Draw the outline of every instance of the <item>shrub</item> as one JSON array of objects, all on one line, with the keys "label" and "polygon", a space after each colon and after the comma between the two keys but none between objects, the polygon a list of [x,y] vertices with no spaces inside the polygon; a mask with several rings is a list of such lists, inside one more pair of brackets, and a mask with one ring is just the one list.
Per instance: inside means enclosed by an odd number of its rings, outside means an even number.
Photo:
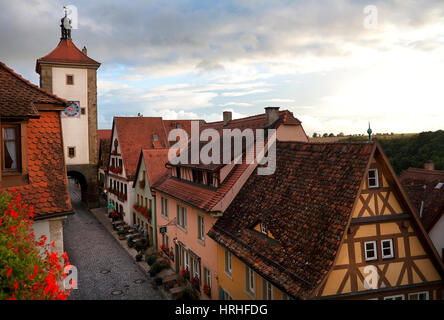
[{"label": "shrub", "polygon": [[155,262],[151,267],[149,271],[151,273],[157,274],[158,273],[164,269],[160,263],[159,262]]},{"label": "shrub", "polygon": [[145,259],[145,260],[150,266],[154,264],[156,262],[157,258],[155,255],[147,255]]},{"label": "shrub", "polygon": [[129,248],[130,248],[134,247],[134,243],[133,243],[131,238],[130,237],[127,241],[127,244]]},{"label": "shrub", "polygon": [[196,293],[194,289],[193,289],[189,286],[187,286],[179,295],[177,300],[187,301],[194,300],[198,300],[199,298]]},{"label": "shrub", "polygon": [[57,252],[49,250],[55,243],[46,244],[47,237],[43,236],[37,242],[31,230],[34,216],[33,208],[22,201],[20,196],[15,190],[13,195],[0,194],[0,300],[11,299],[56,299],[65,300],[70,292],[61,288],[59,284],[64,280],[63,267],[69,265],[67,253],[63,253],[64,265],[59,264],[60,258]]}]

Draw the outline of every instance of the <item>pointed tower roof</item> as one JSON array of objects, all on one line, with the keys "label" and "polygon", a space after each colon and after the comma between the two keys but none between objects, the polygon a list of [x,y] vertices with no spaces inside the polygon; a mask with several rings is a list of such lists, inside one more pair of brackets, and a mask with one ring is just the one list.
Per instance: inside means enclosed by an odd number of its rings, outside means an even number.
[{"label": "pointed tower roof", "polygon": [[[43,64],[72,65],[79,66],[83,66],[97,69],[100,65],[100,63],[92,59],[86,55],[86,50],[83,52],[77,48],[71,39],[71,30],[70,21],[67,17],[65,12],[65,17],[61,19],[61,37],[60,41],[58,45],[55,49],[45,56],[37,59],[36,66],[36,72],[40,74],[40,66]],[[67,23],[63,22],[67,19]]]}]

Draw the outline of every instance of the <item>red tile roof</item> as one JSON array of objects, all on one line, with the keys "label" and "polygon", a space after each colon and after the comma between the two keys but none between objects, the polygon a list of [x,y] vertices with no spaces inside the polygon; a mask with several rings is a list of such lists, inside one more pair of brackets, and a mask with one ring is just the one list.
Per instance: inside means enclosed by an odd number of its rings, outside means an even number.
[{"label": "red tile roof", "polygon": [[248,168],[248,164],[240,164],[235,166],[228,176],[217,189],[211,189],[181,181],[173,177],[165,178],[162,182],[155,185],[155,189],[200,209],[207,211],[212,211],[214,206],[218,204],[231,189],[242,174]]},{"label": "red tile roof", "polygon": [[98,130],[97,131],[97,135],[98,149],[99,151],[100,146],[100,142],[102,139],[106,139],[110,140],[111,139],[112,131],[111,129],[100,129]]},{"label": "red tile roof", "polygon": [[[155,187],[155,189],[200,209],[207,211],[217,211],[214,207],[224,198],[249,166],[244,163],[234,167],[228,176],[217,189],[211,188],[211,189],[181,181],[173,177],[164,178],[161,183],[158,183]],[[252,116],[239,119],[231,120],[228,124],[224,126],[223,121],[208,123],[201,123],[199,127],[201,131],[209,128],[214,129],[221,133],[223,129],[238,129],[242,130],[249,129],[255,130],[264,128],[266,123],[266,113]],[[281,124],[301,125],[301,122],[293,116],[291,112],[285,110],[279,112],[279,119],[275,124],[275,128]],[[180,164],[180,166],[210,171],[215,171],[220,169],[225,164]],[[234,156],[233,143],[231,153],[233,159]],[[203,142],[199,144],[200,148],[207,143]],[[191,152],[187,155],[191,158]],[[222,151],[220,157],[223,157]]]},{"label": "red tile roof", "polygon": [[26,80],[4,64],[0,62],[0,116],[4,118],[11,117],[38,117],[39,115],[36,104],[55,105],[62,108],[66,103],[66,100],[49,93]]},{"label": "red tile roof", "polygon": [[80,50],[76,47],[72,41],[64,39],[60,41],[57,47],[51,52],[47,55],[41,58],[37,59],[36,70],[39,74],[40,63],[58,63],[65,64],[84,65],[88,65],[99,68],[100,63],[92,59],[86,55]]},{"label": "red tile roof", "polygon": [[444,185],[437,189],[438,183],[444,183],[444,171],[420,169],[416,168],[409,168],[402,173],[400,177],[400,181],[409,197],[411,202],[419,214],[422,201],[424,201],[423,210],[421,220],[426,230],[430,231],[435,224],[444,213]]},{"label": "red tile roof", "polygon": [[140,159],[139,158],[138,170],[140,170],[140,163],[143,155],[143,160],[147,171],[148,179],[148,185],[151,187],[157,183],[159,179],[165,175],[168,171],[165,165],[168,161],[168,156],[169,148],[164,148],[162,149],[142,149]]},{"label": "red tile roof", "polygon": [[[124,166],[126,174],[129,180],[133,180],[136,173],[136,171],[141,149],[165,148],[169,148],[168,135],[164,123],[161,117],[115,117],[114,120],[113,125],[116,129],[122,156]],[[186,122],[190,123],[191,120],[175,121],[182,123],[185,131],[192,126]],[[171,128],[171,123],[167,123],[166,127]],[[157,140],[154,139],[154,135],[157,135]]]},{"label": "red tile roof", "polygon": [[[42,218],[51,216],[55,214],[72,212],[72,209],[68,192],[66,167],[65,167],[60,116],[60,112],[56,111],[40,111],[40,119],[30,119],[27,128],[27,135],[29,184],[16,187],[17,191],[21,194],[23,199],[30,205],[34,205],[36,218]],[[0,189],[0,191],[12,192],[14,187]]]},{"label": "red tile roof", "polygon": [[[211,238],[234,253],[237,257],[266,279],[295,298],[309,298],[331,268],[352,212],[353,205],[359,193],[361,182],[375,148],[374,143],[341,143],[325,144],[294,142],[277,142],[276,153],[277,157],[276,172],[272,175],[257,175],[255,170],[223,215],[208,233]],[[274,240],[252,229],[259,222],[264,223],[268,231],[273,235]]]}]

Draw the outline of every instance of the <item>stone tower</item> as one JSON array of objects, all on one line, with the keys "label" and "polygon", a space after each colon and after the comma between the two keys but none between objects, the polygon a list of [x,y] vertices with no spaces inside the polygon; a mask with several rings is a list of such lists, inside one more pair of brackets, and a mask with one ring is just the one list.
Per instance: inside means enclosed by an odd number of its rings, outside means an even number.
[{"label": "stone tower", "polygon": [[61,20],[61,38],[57,47],[47,55],[37,60],[36,65],[36,71],[40,76],[40,87],[68,101],[69,105],[61,115],[65,159],[68,175],[77,178],[82,188],[82,199],[90,207],[97,207],[99,198],[97,188],[98,145],[97,140],[97,70],[101,64],[87,56],[86,48],[79,50],[72,41],[70,22],[66,14]]}]

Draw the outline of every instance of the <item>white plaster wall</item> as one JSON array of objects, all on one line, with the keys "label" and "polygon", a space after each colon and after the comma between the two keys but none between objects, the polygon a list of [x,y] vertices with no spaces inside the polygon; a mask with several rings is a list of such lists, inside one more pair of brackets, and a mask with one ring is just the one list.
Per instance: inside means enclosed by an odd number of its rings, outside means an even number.
[{"label": "white plaster wall", "polygon": [[442,253],[444,246],[444,215],[442,215],[440,219],[439,219],[431,230],[430,229],[429,235],[439,254],[442,258]]},{"label": "white plaster wall", "polygon": [[[88,131],[87,80],[87,69],[52,67],[52,83],[53,93],[60,97],[70,101],[80,101],[80,107],[85,109],[85,115],[80,115],[80,118],[61,118],[62,125],[65,159],[67,165],[80,164],[89,164]],[[76,149],[76,156],[73,158],[69,158],[68,155],[67,148],[74,146]],[[74,75],[74,85],[66,85],[66,74]]]},{"label": "white plaster wall", "polygon": [[[35,239],[38,241],[41,236],[44,235],[47,237],[46,244],[50,250],[51,249],[57,251],[61,255],[64,249],[63,244],[63,229],[61,221],[59,226],[55,232],[51,233],[50,223],[57,225],[57,221],[45,220],[39,220],[33,222],[32,229],[34,232]],[[55,249],[53,249],[50,246],[54,240],[55,245]]]}]

